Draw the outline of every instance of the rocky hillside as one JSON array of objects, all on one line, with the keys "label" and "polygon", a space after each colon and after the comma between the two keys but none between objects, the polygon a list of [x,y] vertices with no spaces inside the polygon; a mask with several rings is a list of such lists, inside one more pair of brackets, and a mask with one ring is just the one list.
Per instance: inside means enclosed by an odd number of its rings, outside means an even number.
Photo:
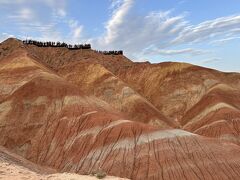
[{"label": "rocky hillside", "polygon": [[240,75],[236,73],[224,73],[213,70],[182,63],[162,63],[158,64],[142,63],[135,63],[121,55],[103,55],[91,50],[77,50],[71,51],[64,48],[37,47],[33,45],[25,45],[15,39],[9,39],[0,44],[0,145],[5,147],[36,164],[49,167],[60,172],[72,172],[80,174],[90,174],[101,169],[109,175],[133,179],[240,179],[240,149],[239,145],[240,121]]}]

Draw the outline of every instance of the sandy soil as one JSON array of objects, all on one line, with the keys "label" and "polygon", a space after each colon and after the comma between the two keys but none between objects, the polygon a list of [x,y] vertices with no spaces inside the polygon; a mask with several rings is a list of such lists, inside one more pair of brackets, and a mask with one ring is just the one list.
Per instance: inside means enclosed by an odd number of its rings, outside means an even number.
[{"label": "sandy soil", "polygon": [[[8,163],[10,162],[5,162],[1,161],[0,164],[0,179],[3,180],[96,180],[97,178],[93,176],[86,176],[74,174],[66,173],[61,173],[46,175],[37,173],[32,171],[27,168],[14,164]],[[123,180],[122,178],[112,177],[105,177],[104,180]]]}]

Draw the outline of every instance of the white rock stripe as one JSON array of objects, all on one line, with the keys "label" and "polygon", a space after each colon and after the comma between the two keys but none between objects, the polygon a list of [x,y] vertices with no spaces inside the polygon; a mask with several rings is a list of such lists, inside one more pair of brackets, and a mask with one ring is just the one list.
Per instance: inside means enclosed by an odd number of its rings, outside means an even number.
[{"label": "white rock stripe", "polygon": [[[103,160],[108,156],[111,151],[117,150],[119,149],[132,150],[135,146],[136,145],[140,145],[152,142],[152,141],[164,139],[169,138],[183,137],[192,136],[197,136],[197,135],[183,130],[177,129],[173,129],[171,130],[163,130],[152,132],[148,134],[144,134],[140,135],[139,139],[136,144],[135,143],[133,138],[128,138],[122,139],[115,143],[113,143],[103,146],[98,149],[97,149],[90,151],[88,155],[82,158],[82,159],[76,166],[76,164],[72,166],[75,170],[77,170],[83,162],[87,162],[88,160],[101,162]],[[71,164],[71,162],[67,163],[67,164]]]},{"label": "white rock stripe", "polygon": [[221,102],[222,103],[218,103],[210,107],[208,107],[201,112],[187,123],[184,127],[185,128],[194,123],[200,120],[206,116],[210,113],[214,111],[217,111],[223,108],[228,108],[232,109],[237,110],[236,108],[228,104]]}]

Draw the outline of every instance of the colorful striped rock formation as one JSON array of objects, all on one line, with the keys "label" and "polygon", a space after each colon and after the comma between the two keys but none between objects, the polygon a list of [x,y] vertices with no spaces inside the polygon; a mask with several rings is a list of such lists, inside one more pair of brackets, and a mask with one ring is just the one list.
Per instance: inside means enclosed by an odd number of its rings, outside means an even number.
[{"label": "colorful striped rock formation", "polygon": [[142,63],[135,63],[121,55],[116,55],[107,56],[88,49],[71,51],[62,47],[37,47],[33,45],[26,45],[15,39],[9,39],[0,44],[0,145],[1,145],[38,166],[48,167],[62,173],[76,173],[82,175],[93,174],[100,170],[111,176],[115,176],[124,178],[145,180],[150,179],[217,179],[240,179],[240,90],[240,75],[236,73],[226,73],[182,63],[162,63],[158,64]]}]

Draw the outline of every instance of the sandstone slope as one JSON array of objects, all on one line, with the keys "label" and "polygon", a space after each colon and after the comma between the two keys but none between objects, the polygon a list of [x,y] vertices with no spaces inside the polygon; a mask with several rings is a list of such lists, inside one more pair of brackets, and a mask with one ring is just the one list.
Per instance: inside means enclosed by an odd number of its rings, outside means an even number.
[{"label": "sandstone slope", "polygon": [[182,128],[195,133],[211,137],[216,137],[230,141],[239,144],[240,136],[240,131],[239,127],[240,123],[240,74],[236,73],[225,73],[214,70],[183,63],[173,63],[167,62],[165,63],[154,64],[144,63],[136,63],[126,68],[119,68],[116,74],[119,77],[131,87],[148,100],[165,116],[169,119],[177,120]]},{"label": "sandstone slope", "polygon": [[[83,85],[90,86],[86,82],[80,85],[72,77],[68,79],[65,67],[71,64],[64,64],[61,74],[56,68],[47,65],[47,61],[41,60],[39,56],[30,53],[28,47],[23,46],[15,40],[11,40],[0,46],[8,46],[12,43],[9,48],[4,50],[0,59],[0,144],[27,159],[39,165],[47,166],[62,172],[89,174],[99,169],[103,170],[109,175],[134,179],[235,179],[240,179],[240,150],[239,146],[230,142],[198,135],[184,130],[164,127],[158,125],[140,122],[136,119],[132,120],[124,113],[114,109],[112,104],[84,92],[79,87]],[[112,70],[99,62],[101,68],[113,77],[120,77],[117,83],[127,85],[138,92],[138,96],[144,93],[136,88],[133,83],[128,82],[126,77],[120,71],[121,65]],[[187,109],[192,111],[186,119],[182,118],[177,121],[186,128],[190,118],[196,118],[194,107],[204,96],[203,94],[201,98],[197,97]],[[223,101],[237,108],[238,100],[234,101],[227,98]],[[168,109],[164,111],[158,107],[163,112],[170,117],[173,113]],[[146,94],[143,98],[154,104]],[[149,88],[159,82],[156,79],[155,83],[149,83]],[[88,73],[82,80],[95,73]],[[180,66],[182,70],[188,65]],[[173,101],[174,106],[179,101]],[[164,96],[169,97],[167,91]],[[130,72],[129,76],[134,77]],[[93,66],[91,64],[84,67]],[[213,92],[214,88],[208,92]],[[188,101],[183,98],[183,102]],[[17,47],[9,50],[16,45]]]}]

